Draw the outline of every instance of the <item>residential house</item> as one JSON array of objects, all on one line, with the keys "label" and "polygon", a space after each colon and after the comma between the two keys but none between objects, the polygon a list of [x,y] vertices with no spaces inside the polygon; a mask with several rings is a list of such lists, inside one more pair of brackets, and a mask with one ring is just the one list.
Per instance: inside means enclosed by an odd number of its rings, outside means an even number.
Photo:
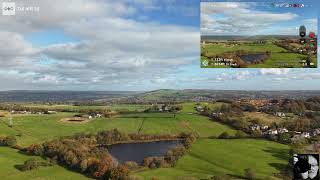
[{"label": "residential house", "polygon": [[253,131],[262,129],[261,128],[260,125],[256,124],[254,124],[248,127]]},{"label": "residential house", "polygon": [[273,115],[280,117],[286,117],[285,113],[281,112],[277,112]]},{"label": "residential house", "polygon": [[284,128],[278,128],[278,132],[279,134],[284,133],[288,133],[289,132],[288,129]]},{"label": "residential house", "polygon": [[310,136],[315,136],[320,135],[320,128],[316,128],[318,129],[314,129],[310,131]]},{"label": "residential house", "polygon": [[196,111],[201,112],[205,111],[204,110],[204,108],[203,107],[199,105],[200,106],[197,106],[195,107]]},{"label": "residential house", "polygon": [[270,129],[269,131],[268,129],[268,134],[271,135],[277,135],[278,133],[277,129]]}]

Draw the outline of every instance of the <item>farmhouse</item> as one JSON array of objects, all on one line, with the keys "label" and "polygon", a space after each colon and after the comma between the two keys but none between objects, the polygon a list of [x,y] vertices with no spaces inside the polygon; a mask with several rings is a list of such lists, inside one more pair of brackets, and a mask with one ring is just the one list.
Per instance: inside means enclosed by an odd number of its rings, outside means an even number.
[{"label": "farmhouse", "polygon": [[320,128],[316,128],[318,129],[314,129],[310,131],[310,136],[316,136],[320,134]]},{"label": "farmhouse", "polygon": [[279,132],[275,129],[271,129],[270,131],[269,129],[267,133],[270,135],[277,135],[278,133]]},{"label": "farmhouse", "polygon": [[277,112],[273,115],[280,117],[286,117],[285,113],[281,112]]},{"label": "farmhouse", "polygon": [[280,134],[289,132],[288,129],[284,128],[278,128],[278,133]]},{"label": "farmhouse", "polygon": [[199,105],[200,106],[197,106],[195,107],[196,111],[201,112],[205,111],[204,110],[204,108],[203,107]]},{"label": "farmhouse", "polygon": [[250,126],[250,128],[252,131],[259,130],[260,130],[261,126],[260,128],[260,125],[256,124],[254,124]]},{"label": "farmhouse", "polygon": [[166,112],[170,110],[170,106],[166,105],[161,105],[159,108],[159,112]]}]

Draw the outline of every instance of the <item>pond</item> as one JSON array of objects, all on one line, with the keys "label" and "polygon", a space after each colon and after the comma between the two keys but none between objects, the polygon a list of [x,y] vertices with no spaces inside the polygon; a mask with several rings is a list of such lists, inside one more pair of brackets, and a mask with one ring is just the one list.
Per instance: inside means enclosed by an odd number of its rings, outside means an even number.
[{"label": "pond", "polygon": [[249,64],[256,60],[257,61],[265,60],[267,57],[267,55],[263,53],[258,53],[260,54],[252,54],[244,55],[240,55],[240,58],[247,63],[249,63]]},{"label": "pond", "polygon": [[119,163],[123,163],[127,161],[133,161],[139,164],[143,164],[143,159],[147,157],[154,156],[164,156],[168,150],[169,150],[173,148],[179,144],[181,144],[181,141],[177,140],[171,140],[169,141],[145,142],[141,143],[137,143],[115,144],[108,147],[109,152]]}]

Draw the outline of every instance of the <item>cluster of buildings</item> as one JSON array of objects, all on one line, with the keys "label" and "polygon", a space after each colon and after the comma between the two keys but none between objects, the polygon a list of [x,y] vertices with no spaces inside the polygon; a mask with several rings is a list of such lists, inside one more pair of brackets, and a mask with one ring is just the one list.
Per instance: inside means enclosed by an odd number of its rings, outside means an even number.
[{"label": "cluster of buildings", "polygon": [[280,128],[274,128],[272,129],[265,125],[263,126],[261,126],[257,124],[253,124],[248,128],[252,131],[260,131],[262,135],[266,135],[264,136],[271,135],[276,136],[284,133],[288,133],[292,134],[291,141],[295,141],[300,140],[304,138],[311,138],[309,137],[320,135],[320,128],[310,130],[309,132],[291,131],[284,127]]},{"label": "cluster of buildings", "polygon": [[9,112],[12,114],[40,114],[38,115],[45,114],[55,114],[58,112],[54,111],[28,111],[26,110],[20,111],[13,110]]},{"label": "cluster of buildings", "polygon": [[96,113],[87,113],[89,114],[85,114],[75,115],[75,117],[80,117],[89,119],[100,118],[102,117],[102,114]]},{"label": "cluster of buildings", "polygon": [[158,106],[158,111],[161,112],[166,112],[170,111],[171,107],[168,105],[162,105]]}]

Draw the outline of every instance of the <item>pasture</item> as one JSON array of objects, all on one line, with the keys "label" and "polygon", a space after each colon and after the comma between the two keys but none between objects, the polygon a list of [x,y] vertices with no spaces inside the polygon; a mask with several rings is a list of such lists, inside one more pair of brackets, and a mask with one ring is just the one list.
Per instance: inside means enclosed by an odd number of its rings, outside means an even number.
[{"label": "pasture", "polygon": [[288,154],[288,146],[276,143],[271,141],[251,139],[230,139],[226,140],[216,139],[201,139],[194,143],[189,153],[179,160],[176,166],[172,168],[163,168],[135,173],[136,175],[144,178],[145,179],[150,179],[153,177],[157,177],[160,179],[172,180],[195,179],[204,179],[209,178],[215,175],[229,174],[236,178],[244,176],[244,169],[251,168],[255,170],[257,177],[262,179],[270,176],[274,173],[279,172],[279,168],[283,168],[287,164]]}]

